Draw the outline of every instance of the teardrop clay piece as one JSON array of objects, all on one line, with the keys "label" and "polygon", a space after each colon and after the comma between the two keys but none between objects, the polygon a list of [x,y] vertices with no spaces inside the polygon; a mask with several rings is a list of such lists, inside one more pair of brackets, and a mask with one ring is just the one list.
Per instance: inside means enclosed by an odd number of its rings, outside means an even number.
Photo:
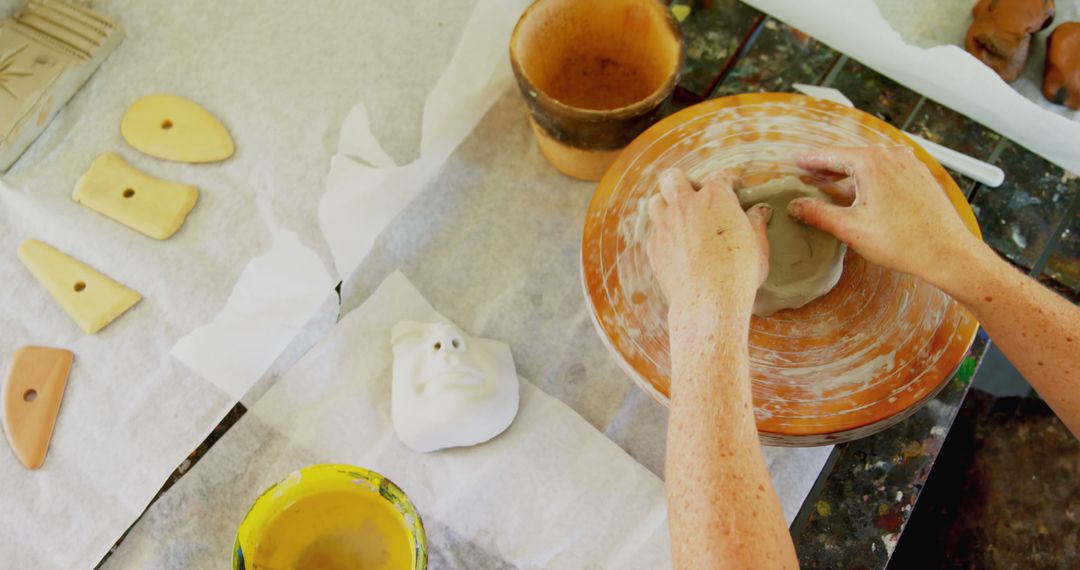
[{"label": "teardrop clay piece", "polygon": [[144,153],[155,157],[179,162],[198,163],[217,162],[228,158],[234,153],[234,143],[228,132],[219,120],[199,105],[187,99],[171,95],[151,95],[140,98],[126,112],[121,123],[121,135],[131,146]]},{"label": "teardrop clay piece", "polygon": [[38,469],[44,462],[73,360],[73,353],[67,350],[47,347],[27,346],[17,350],[4,386],[3,401],[3,426],[8,441],[19,460],[29,469]]}]

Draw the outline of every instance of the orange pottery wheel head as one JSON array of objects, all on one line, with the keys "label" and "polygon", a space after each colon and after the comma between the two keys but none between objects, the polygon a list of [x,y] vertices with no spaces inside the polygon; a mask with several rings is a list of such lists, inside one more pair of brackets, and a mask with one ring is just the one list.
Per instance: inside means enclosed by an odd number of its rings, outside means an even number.
[{"label": "orange pottery wheel head", "polygon": [[[585,291],[597,328],[625,370],[644,389],[665,405],[669,397],[670,361],[666,319],[667,306],[644,249],[652,229],[645,204],[658,189],[657,175],[668,167],[679,167],[698,180],[713,169],[735,168],[748,185],[791,174],[830,192],[830,183],[806,174],[794,164],[794,155],[825,146],[909,146],[932,173],[974,235],[980,235],[974,216],[954,181],[938,163],[900,131],[865,112],[794,94],[751,94],[715,99],[683,110],[654,125],[628,146],[602,179],[589,206],[583,235],[582,266]],[[751,319],[750,364],[757,425],[762,441],[776,445],[816,445],[847,441],[875,433],[907,417],[945,385],[973,340],[978,324],[968,311],[931,285],[913,277],[870,264],[849,248],[841,280],[830,293],[802,308]]]}]

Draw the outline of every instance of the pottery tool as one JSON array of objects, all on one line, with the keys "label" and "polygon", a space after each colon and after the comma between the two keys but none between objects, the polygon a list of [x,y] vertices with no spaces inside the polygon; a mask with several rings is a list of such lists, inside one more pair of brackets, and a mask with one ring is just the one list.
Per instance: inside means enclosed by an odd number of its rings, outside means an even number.
[{"label": "pottery tool", "polygon": [[[914,140],[943,165],[960,173],[989,187],[998,187],[1004,182],[1004,171],[998,167],[955,150],[933,142],[905,130],[905,134]],[[795,83],[792,87],[800,92],[815,98],[834,102],[854,108],[854,104],[840,91],[833,88]]]},{"label": "pottery tool", "polygon": [[88,334],[94,334],[106,326],[140,301],[142,297],[138,293],[80,261],[36,239],[26,239],[18,248],[19,259],[80,328]]},{"label": "pottery tool", "polygon": [[198,200],[198,189],[193,186],[162,180],[141,172],[115,153],[107,152],[98,157],[91,165],[88,171],[77,181],[72,197],[74,201],[154,239],[166,240],[179,230]]},{"label": "pottery tool", "polygon": [[204,163],[221,161],[230,157],[234,151],[234,143],[229,133],[217,118],[193,101],[173,95],[156,94],[143,97],[135,101],[125,114],[121,122],[121,135],[131,146],[148,155],[177,162]]},{"label": "pottery tool", "polygon": [[33,346],[26,346],[18,350],[10,367],[3,391],[3,426],[8,441],[17,458],[30,470],[38,469],[44,462],[48,449],[73,360],[73,353],[63,349]]},{"label": "pottery tool", "polygon": [[239,526],[233,550],[233,569],[292,568],[399,570],[424,570],[427,565],[427,548],[425,532],[420,516],[406,494],[391,481],[380,474],[354,466],[325,464],[311,466],[294,472],[259,495]]},{"label": "pottery tool", "polygon": [[111,20],[82,6],[60,0],[34,0],[18,14],[0,24],[0,172],[6,171],[41,133],[60,110],[120,42],[123,34],[119,26]]},{"label": "pottery tool", "polygon": [[[794,155],[826,146],[908,146],[928,168],[971,232],[979,236],[978,225],[965,199],[945,169],[904,133],[871,115],[835,103],[793,94],[757,94],[720,98],[696,105],[666,118],[631,143],[601,181],[590,204],[583,233],[582,270],[586,298],[598,330],[626,372],[655,399],[666,404],[671,380],[665,300],[653,275],[644,247],[652,228],[644,205],[657,190],[657,174],[670,167],[682,168],[695,180],[716,169],[734,169],[747,186],[790,175],[830,192],[838,192],[834,182],[816,178],[796,166]],[[869,263],[849,249],[840,281],[829,293],[803,307],[751,319],[750,362],[757,425],[762,441],[776,445],[816,445],[850,440],[880,431],[911,414],[943,387],[973,341],[978,324],[963,307],[926,282]]]}]

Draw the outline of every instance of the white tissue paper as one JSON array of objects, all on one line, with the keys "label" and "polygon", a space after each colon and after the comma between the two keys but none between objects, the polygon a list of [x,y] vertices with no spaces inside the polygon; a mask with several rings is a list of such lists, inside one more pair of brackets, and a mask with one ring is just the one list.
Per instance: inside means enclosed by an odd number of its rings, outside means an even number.
[{"label": "white tissue paper", "polygon": [[255,258],[246,266],[225,305],[209,324],[199,327],[179,340],[170,351],[172,355],[236,400],[240,400],[255,381],[261,377],[329,297],[337,298],[332,283],[319,257],[310,249],[302,245],[294,232],[281,230],[276,233],[273,246],[268,252]]},{"label": "white tissue paper", "polygon": [[395,272],[358,308],[346,315],[332,332],[297,363],[142,519],[106,564],[107,568],[215,567],[226,566],[235,529],[261,491],[296,467],[322,462],[354,464],[385,474],[402,488],[418,508],[427,531],[432,568],[664,568],[670,566],[663,483],[567,407],[521,378],[521,408],[509,430],[485,444],[424,454],[411,451],[395,438],[390,414],[392,373],[391,328],[399,321],[446,322],[401,273]]},{"label": "white tissue paper", "polygon": [[[321,239],[317,204],[341,123],[358,99],[366,101],[373,133],[418,133],[424,98],[444,70],[468,18],[473,0],[417,0],[407,8],[374,1],[320,0],[292,3],[138,0],[98,0],[94,8],[121,22],[127,37],[7,173],[0,177],[0,276],[0,369],[20,345],[37,344],[72,349],[75,362],[46,462],[40,471],[26,471],[4,444],[0,444],[0,485],[7,489],[0,514],[0,566],[16,568],[92,568],[137,518],[171,474],[254,382],[295,361],[312,337],[293,339],[283,354],[281,345],[302,320],[301,313],[317,306],[308,318],[323,324],[338,314],[329,273],[330,250]],[[116,152],[147,174],[199,187],[200,200],[178,233],[165,242],[154,241],[70,201],[75,181],[103,152]],[[119,134],[120,119],[132,101],[155,92],[189,97],[219,117],[236,141],[236,154],[222,163],[190,165],[152,159],[127,146]],[[142,293],[141,302],[97,335],[83,335],[18,261],[15,248],[25,237],[39,237]],[[382,136],[387,153],[400,158],[418,141]],[[11,15],[24,1],[0,0],[0,15]],[[172,346],[199,328],[178,350],[190,368],[169,354]],[[230,393],[198,377],[191,368],[206,372]],[[235,319],[240,313],[262,315],[259,319]],[[226,367],[221,355],[240,356]]]},{"label": "white tissue paper", "polygon": [[338,154],[333,157],[319,208],[320,225],[331,250],[339,277],[345,281],[369,253],[380,233],[438,172],[450,155],[472,130],[500,94],[512,84],[512,78],[506,50],[513,27],[527,2],[523,0],[478,0],[449,64],[426,98],[423,111],[419,157],[403,166],[394,165],[370,130],[367,109],[362,103],[354,107],[341,130]]},{"label": "white tissue paper", "polygon": [[[876,3],[865,0],[806,0],[795,2],[780,0],[744,0],[748,4],[781,20],[919,93],[973,119],[1073,173],[1080,173],[1080,122],[1069,119],[1076,116],[1076,112],[1044,101],[1038,87],[1041,83],[1040,47],[1036,48],[1024,76],[1011,86],[1003,81],[995,72],[957,45],[942,45],[926,48],[908,44],[887,22]],[[957,32],[937,32],[931,33],[909,33],[910,37],[930,37],[923,42],[933,42],[943,38],[957,38]],[[1059,12],[1054,24],[1063,22],[1069,13],[1077,14],[1075,2],[1058,2]],[[1043,39],[1049,30],[1038,35]]]}]

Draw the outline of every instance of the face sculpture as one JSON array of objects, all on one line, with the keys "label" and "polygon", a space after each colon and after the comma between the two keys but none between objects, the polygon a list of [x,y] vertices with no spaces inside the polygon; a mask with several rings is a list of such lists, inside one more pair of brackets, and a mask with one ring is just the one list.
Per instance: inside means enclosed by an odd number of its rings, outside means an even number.
[{"label": "face sculpture", "polygon": [[443,448],[474,445],[492,439],[506,429],[516,416],[519,400],[518,378],[509,347],[496,341],[468,337],[456,326],[402,321],[393,326],[391,341],[393,346],[392,420],[399,439],[415,451],[428,452]]}]

